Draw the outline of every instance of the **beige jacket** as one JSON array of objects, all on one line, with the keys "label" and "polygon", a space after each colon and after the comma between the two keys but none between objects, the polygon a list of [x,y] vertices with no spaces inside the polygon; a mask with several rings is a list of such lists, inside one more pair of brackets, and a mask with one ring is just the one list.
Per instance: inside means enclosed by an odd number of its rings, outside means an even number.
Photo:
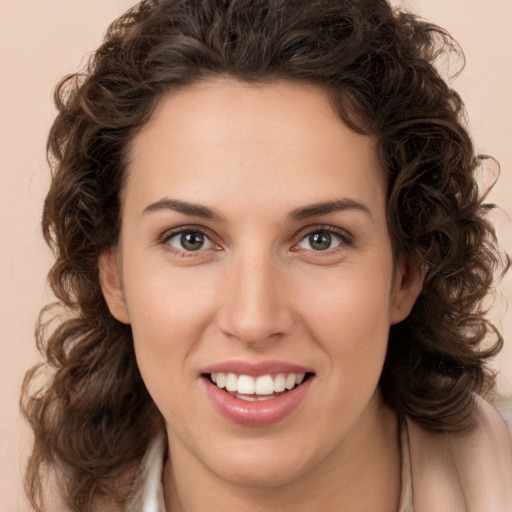
[{"label": "beige jacket", "polygon": [[[512,512],[512,443],[510,433],[502,416],[512,421],[512,401],[496,403],[502,415],[494,407],[481,398],[477,398],[475,410],[476,428],[463,434],[429,432],[409,418],[402,434],[402,494],[399,512]],[[161,480],[165,443],[162,435],[154,441],[141,465],[139,491],[132,497],[124,512],[165,512]],[[509,427],[512,433],[512,423]]]},{"label": "beige jacket", "polygon": [[[483,399],[477,398],[475,412],[477,428],[464,434],[435,434],[427,431],[411,420],[407,420],[411,467],[413,512],[512,512],[512,444],[509,430],[497,410]],[[510,406],[502,402],[503,416],[509,416],[511,412]]]}]

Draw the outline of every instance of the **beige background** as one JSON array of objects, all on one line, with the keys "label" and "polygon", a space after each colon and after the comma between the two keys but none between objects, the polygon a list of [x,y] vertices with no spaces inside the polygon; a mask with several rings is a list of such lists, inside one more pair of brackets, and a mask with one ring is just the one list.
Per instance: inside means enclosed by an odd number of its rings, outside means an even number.
[{"label": "beige background", "polygon": [[[33,340],[33,328],[39,309],[49,298],[45,285],[45,275],[52,259],[41,239],[39,225],[41,207],[48,181],[48,172],[45,160],[45,139],[53,116],[52,89],[61,76],[77,69],[87,53],[99,44],[108,23],[132,4],[132,0],[0,0],[0,220],[1,224],[0,277],[0,351],[1,370],[0,491],[0,512],[25,510],[20,482],[24,457],[28,452],[30,435],[18,412],[18,394],[24,371],[37,360]],[[471,129],[478,151],[494,155],[502,165],[501,179],[490,197],[503,208],[494,217],[504,248],[512,254],[512,156],[511,152],[512,82],[512,0],[395,0],[448,29],[462,45],[467,55],[466,71],[453,83],[465,99],[469,112]],[[494,317],[499,318],[509,344],[495,365],[501,370],[501,388],[510,392],[512,388],[512,314],[506,306],[512,303],[512,277],[510,273],[500,286]]]}]

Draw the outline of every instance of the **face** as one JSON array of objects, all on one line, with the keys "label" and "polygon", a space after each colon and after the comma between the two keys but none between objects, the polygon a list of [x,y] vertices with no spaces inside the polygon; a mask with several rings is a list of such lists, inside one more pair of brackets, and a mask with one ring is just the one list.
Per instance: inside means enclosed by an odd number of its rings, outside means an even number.
[{"label": "face", "polygon": [[386,220],[385,181],[373,138],[354,133],[337,118],[323,90],[286,82],[257,86],[219,79],[169,94],[161,100],[149,123],[135,137],[122,198],[122,227],[119,245],[99,259],[103,291],[115,318],[132,325],[137,361],[148,390],[165,419],[172,460],[227,480],[264,486],[284,484],[350,453],[350,448],[365,443],[364,434],[378,427],[382,408],[377,387],[385,356],[389,326],[408,315],[420,283],[404,261],[394,261]]}]

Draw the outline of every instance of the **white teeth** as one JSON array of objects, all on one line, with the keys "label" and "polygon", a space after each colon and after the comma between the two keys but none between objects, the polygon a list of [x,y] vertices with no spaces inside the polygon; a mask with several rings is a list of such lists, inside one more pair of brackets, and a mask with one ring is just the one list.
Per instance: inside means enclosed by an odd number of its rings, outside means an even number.
[{"label": "white teeth", "polygon": [[[266,396],[292,389],[303,382],[305,377],[304,373],[297,374],[293,373],[287,374],[277,374],[274,378],[269,374],[260,376],[256,378],[248,375],[238,375],[231,373],[216,372],[211,374],[211,379],[220,389],[224,388],[231,393],[236,393],[238,398],[250,400],[249,401],[262,399]],[[238,394],[246,396],[238,396]]]},{"label": "white teeth", "polygon": [[274,393],[274,383],[272,377],[268,375],[257,377],[255,385],[255,393],[258,395],[270,395]]},{"label": "white teeth", "polygon": [[270,400],[274,397],[267,395],[249,395],[235,394],[235,397],[244,401],[263,401]]},{"label": "white teeth", "polygon": [[250,395],[254,394],[255,390],[255,380],[251,376],[245,375],[240,375],[238,378],[238,384],[237,389],[238,393],[243,394]]},{"label": "white teeth", "polygon": [[274,388],[275,392],[283,392],[286,388],[286,375],[282,374],[279,374],[275,377],[274,382]]},{"label": "white teeth", "polygon": [[[238,377],[233,373],[228,373],[226,377],[226,387],[227,391],[234,392],[238,391]],[[220,372],[219,372],[217,376],[218,377]]]},{"label": "white teeth", "polygon": [[285,383],[286,389],[291,390],[294,386],[295,388],[296,380],[296,375],[294,374],[290,374],[286,376],[286,380]]},{"label": "white teeth", "polygon": [[214,381],[219,388],[222,389],[226,387],[226,375],[223,373],[217,373],[216,376],[216,380],[214,380]]}]

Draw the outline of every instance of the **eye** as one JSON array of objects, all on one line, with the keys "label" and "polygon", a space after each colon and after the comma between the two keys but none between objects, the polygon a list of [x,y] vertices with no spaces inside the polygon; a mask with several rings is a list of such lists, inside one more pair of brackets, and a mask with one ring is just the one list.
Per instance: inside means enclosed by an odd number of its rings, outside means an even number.
[{"label": "eye", "polygon": [[187,230],[172,234],[171,234],[165,239],[165,243],[169,245],[176,250],[184,252],[191,252],[214,248],[215,245],[208,237],[205,233],[197,230]]},{"label": "eye", "polygon": [[316,251],[326,251],[342,245],[345,240],[341,234],[335,233],[324,229],[310,232],[310,233],[301,240],[298,245],[301,249]]}]

